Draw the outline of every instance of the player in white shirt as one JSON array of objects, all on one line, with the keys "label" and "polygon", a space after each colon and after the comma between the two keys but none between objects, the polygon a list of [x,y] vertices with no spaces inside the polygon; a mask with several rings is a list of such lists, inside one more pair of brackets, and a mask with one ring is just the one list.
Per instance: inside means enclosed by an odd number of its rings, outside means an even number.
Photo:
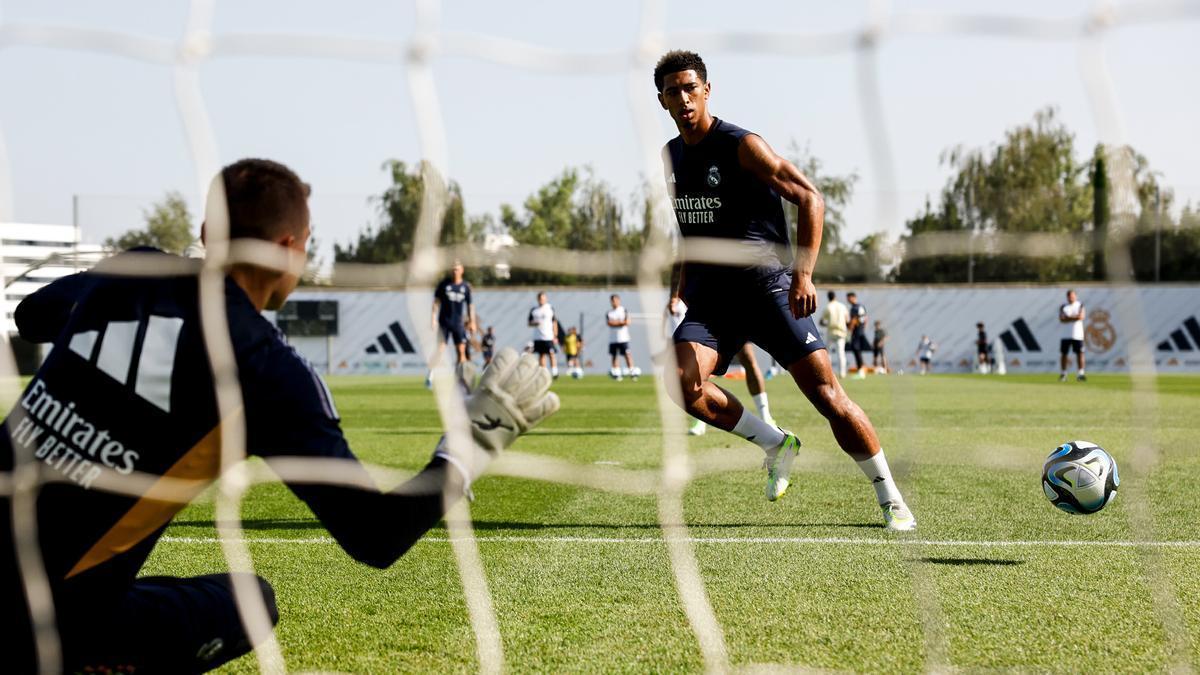
[{"label": "player in white shirt", "polygon": [[[631,338],[629,328],[631,321],[629,314],[626,308],[622,306],[619,295],[613,294],[610,298],[611,308],[606,315],[606,321],[609,328],[609,353],[611,357],[610,376],[619,382],[626,374],[636,381],[642,372],[635,366],[630,349]],[[624,356],[626,367],[623,371],[619,366],[619,356]]]},{"label": "player in white shirt", "polygon": [[538,355],[538,364],[545,367],[546,358],[549,358],[551,375],[555,378],[559,376],[556,359],[558,324],[553,308],[548,302],[547,293],[539,292],[537,296],[537,305],[529,312],[528,325],[533,328],[532,344],[533,352]]},{"label": "player in white shirt", "polygon": [[840,377],[845,378],[847,374],[845,348],[850,316],[848,307],[836,299],[836,294],[833,290],[827,293],[828,302],[819,323],[826,328],[826,342],[831,352],[837,356]]},{"label": "player in white shirt", "polygon": [[1083,305],[1078,299],[1074,289],[1067,291],[1067,302],[1060,307],[1058,317],[1062,327],[1062,337],[1060,345],[1061,357],[1061,369],[1059,381],[1066,381],[1069,356],[1069,352],[1074,350],[1077,360],[1078,370],[1076,380],[1086,382],[1085,365],[1084,332],[1083,322],[1087,313]]}]

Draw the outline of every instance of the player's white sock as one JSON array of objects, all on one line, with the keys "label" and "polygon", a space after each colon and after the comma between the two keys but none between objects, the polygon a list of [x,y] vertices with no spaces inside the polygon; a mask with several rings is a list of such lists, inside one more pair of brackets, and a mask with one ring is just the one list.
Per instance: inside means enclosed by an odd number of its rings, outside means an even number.
[{"label": "player's white sock", "polygon": [[1085,370],[1084,368],[1080,368],[1079,370],[1078,368],[1078,375],[1085,375]]},{"label": "player's white sock", "polygon": [[904,503],[903,498],[895,484],[883,451],[881,450],[869,459],[855,462],[871,482],[876,492],[878,501],[881,505],[891,501]]},{"label": "player's white sock", "polygon": [[765,392],[753,395],[752,398],[758,412],[758,416],[765,419],[770,417],[768,394]]},{"label": "player's white sock", "polygon": [[560,374],[559,373],[557,366],[552,366],[551,371],[552,376],[556,377]]},{"label": "player's white sock", "polygon": [[756,444],[766,452],[770,453],[777,449],[784,441],[785,435],[779,428],[768,424],[743,407],[743,413],[735,426],[730,432]]}]

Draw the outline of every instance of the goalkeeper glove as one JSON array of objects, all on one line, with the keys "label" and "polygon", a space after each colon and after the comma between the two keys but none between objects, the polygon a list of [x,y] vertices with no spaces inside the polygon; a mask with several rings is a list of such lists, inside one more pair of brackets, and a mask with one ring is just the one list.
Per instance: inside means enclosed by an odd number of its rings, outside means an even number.
[{"label": "goalkeeper glove", "polygon": [[511,347],[500,351],[478,378],[471,361],[459,365],[458,378],[466,393],[465,406],[475,446],[465,457],[449,452],[443,437],[434,454],[454,465],[464,475],[465,489],[470,495],[469,487],[498,453],[512,444],[518,436],[528,431],[559,409],[559,398],[549,390],[552,380],[549,372],[538,364],[537,357],[531,354],[518,355]]}]

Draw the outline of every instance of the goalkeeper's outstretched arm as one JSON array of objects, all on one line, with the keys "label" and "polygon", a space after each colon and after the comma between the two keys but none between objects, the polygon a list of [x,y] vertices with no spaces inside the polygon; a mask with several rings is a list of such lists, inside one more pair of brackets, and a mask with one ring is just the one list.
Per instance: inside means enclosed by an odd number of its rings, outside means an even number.
[{"label": "goalkeeper's outstretched arm", "polygon": [[[519,355],[508,347],[495,356],[475,387],[473,374],[462,373],[469,390],[465,403],[474,442],[464,451],[439,443],[430,462],[414,477],[390,491],[380,491],[347,444],[328,393],[303,362],[290,363],[292,386],[281,389],[278,382],[267,391],[247,391],[248,444],[252,451],[271,461],[300,457],[337,459],[338,484],[305,481],[285,471],[285,483],[304,501],[339,544],[356,560],[380,568],[387,568],[441,520],[447,509],[469,492],[471,484],[486,468],[492,458],[522,434],[559,409],[556,395],[548,391],[551,381],[549,373],[537,364],[534,355]],[[313,466],[313,479],[326,477],[326,470]],[[298,387],[302,374],[313,384]]]}]

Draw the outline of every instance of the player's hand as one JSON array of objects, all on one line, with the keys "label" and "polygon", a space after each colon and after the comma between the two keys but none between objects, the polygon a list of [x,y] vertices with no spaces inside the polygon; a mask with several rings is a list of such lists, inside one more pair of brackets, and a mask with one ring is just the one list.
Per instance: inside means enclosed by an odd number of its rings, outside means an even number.
[{"label": "player's hand", "polygon": [[510,446],[520,434],[525,433],[558,410],[560,404],[557,395],[549,391],[552,380],[549,371],[539,366],[535,354],[518,354],[511,348],[503,348],[495,357],[479,378],[477,387],[471,381],[473,376],[460,372],[460,379],[468,389],[466,407],[474,439],[485,450],[496,453]]},{"label": "player's hand", "polygon": [[789,306],[794,319],[811,316],[817,309],[817,293],[810,275],[793,274],[791,287],[788,296]]}]

